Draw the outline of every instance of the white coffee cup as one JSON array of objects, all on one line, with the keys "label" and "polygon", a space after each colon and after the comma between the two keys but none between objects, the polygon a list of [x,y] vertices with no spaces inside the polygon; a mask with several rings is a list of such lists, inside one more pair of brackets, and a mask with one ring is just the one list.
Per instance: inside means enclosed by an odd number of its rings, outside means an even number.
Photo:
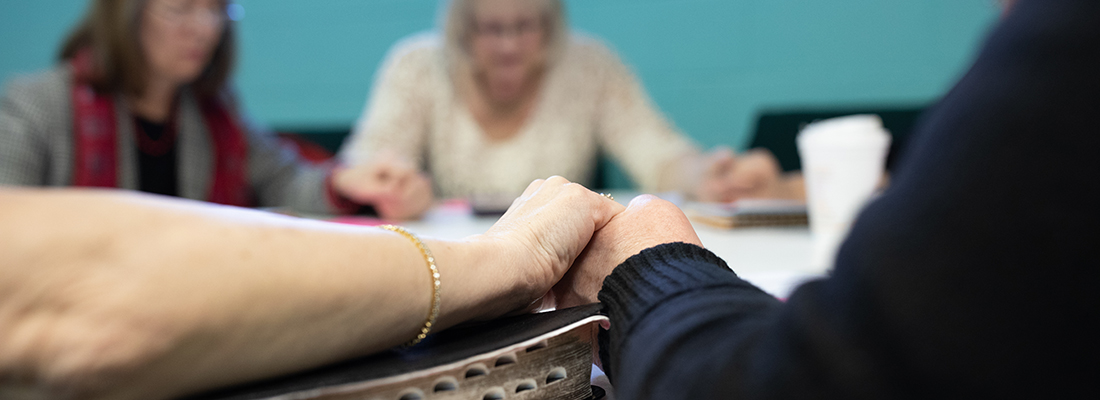
[{"label": "white coffee cup", "polygon": [[806,189],[813,246],[810,263],[815,270],[824,271],[831,269],[839,246],[846,236],[853,221],[858,213],[873,194],[884,172],[885,160],[892,136],[883,128],[881,119],[876,115],[854,115],[816,122],[806,126],[796,139],[801,160]]}]

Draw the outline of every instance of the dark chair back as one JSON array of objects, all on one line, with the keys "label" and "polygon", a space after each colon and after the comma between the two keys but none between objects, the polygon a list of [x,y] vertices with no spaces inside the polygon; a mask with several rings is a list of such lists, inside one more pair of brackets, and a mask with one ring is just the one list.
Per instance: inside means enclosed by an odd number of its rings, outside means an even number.
[{"label": "dark chair back", "polygon": [[910,134],[926,106],[908,106],[910,107],[822,108],[809,108],[774,110],[765,110],[759,113],[750,148],[762,147],[771,151],[776,157],[784,171],[801,170],[801,165],[795,140],[796,136],[807,124],[820,120],[855,114],[876,114],[882,118],[884,126],[892,135],[892,141],[887,160],[887,170],[891,169],[908,139]]}]

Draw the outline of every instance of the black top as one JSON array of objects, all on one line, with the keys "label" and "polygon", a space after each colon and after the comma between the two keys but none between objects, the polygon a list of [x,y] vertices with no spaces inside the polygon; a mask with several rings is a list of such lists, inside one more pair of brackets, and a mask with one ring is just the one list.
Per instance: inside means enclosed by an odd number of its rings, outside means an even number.
[{"label": "black top", "polygon": [[991,37],[970,72],[920,123],[888,190],[862,212],[838,254],[832,277],[803,284],[783,304],[739,278],[711,253],[692,245],[672,244],[649,249],[624,262],[605,282],[600,294],[612,321],[605,365],[619,397],[629,399],[792,398],[1100,398],[1100,293],[1100,243],[1096,235],[1100,222],[1100,163],[1095,162],[1100,144],[1100,2],[1093,0],[1023,0]]},{"label": "black top", "polygon": [[177,174],[177,147],[175,134],[167,129],[169,125],[164,123],[157,123],[135,116],[135,140],[138,144],[139,171],[139,190],[145,192],[171,196],[178,196]]}]

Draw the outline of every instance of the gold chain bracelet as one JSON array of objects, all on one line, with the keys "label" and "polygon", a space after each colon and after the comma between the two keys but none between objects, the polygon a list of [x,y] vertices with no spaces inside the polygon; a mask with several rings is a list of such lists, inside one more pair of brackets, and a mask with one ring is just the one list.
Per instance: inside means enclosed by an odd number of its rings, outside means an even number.
[{"label": "gold chain bracelet", "polygon": [[404,345],[410,347],[415,345],[426,338],[435,323],[440,311],[440,289],[441,285],[440,276],[434,257],[431,252],[427,247],[419,238],[402,227],[393,225],[383,225],[379,227],[399,234],[414,242],[417,247],[424,258],[430,271],[432,282],[432,294],[431,307],[426,320],[418,335],[413,339]]}]

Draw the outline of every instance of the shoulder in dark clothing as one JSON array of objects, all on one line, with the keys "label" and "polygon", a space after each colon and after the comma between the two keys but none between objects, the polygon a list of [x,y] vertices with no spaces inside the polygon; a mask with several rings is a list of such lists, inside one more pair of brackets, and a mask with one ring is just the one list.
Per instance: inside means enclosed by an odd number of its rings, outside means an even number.
[{"label": "shoulder in dark clothing", "polygon": [[[636,288],[642,283],[686,280],[707,262],[690,258],[652,259],[644,266],[625,264],[606,280],[601,296],[613,320],[610,344],[611,378],[620,396],[633,399],[724,398],[1036,398],[1097,397],[1100,353],[1095,344],[1100,297],[1095,295],[1100,257],[1089,234],[1100,222],[1096,199],[1100,189],[1100,166],[1093,160],[1100,141],[1095,122],[1100,101],[1100,2],[1080,0],[1023,0],[991,37],[971,70],[922,122],[889,190],[863,211],[840,251],[832,278],[803,285],[781,306],[730,274],[716,282],[697,279],[696,288],[666,297]],[[690,264],[696,269],[669,267]]]}]

